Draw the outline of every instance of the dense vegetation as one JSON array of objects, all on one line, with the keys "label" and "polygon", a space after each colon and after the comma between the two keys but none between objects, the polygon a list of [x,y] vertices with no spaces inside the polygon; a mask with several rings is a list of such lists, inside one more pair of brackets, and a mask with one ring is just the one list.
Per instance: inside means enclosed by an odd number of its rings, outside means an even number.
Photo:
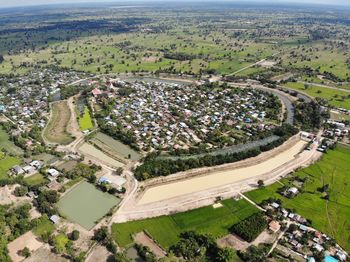
[{"label": "dense vegetation", "polygon": [[317,102],[313,101],[312,101],[308,103],[306,102],[296,102],[295,107],[295,119],[296,125],[299,125],[303,130],[310,131],[319,129],[325,116],[327,115],[327,112],[323,112],[320,106]]},{"label": "dense vegetation", "polygon": [[8,242],[13,240],[31,229],[35,225],[30,220],[29,210],[31,209],[31,205],[27,203],[19,206],[18,207],[0,206],[0,261],[5,262],[9,262],[12,260],[8,257],[7,244]]},{"label": "dense vegetation", "polygon": [[263,213],[257,213],[243,220],[236,224],[231,228],[232,232],[236,234],[248,242],[252,242],[267,226],[267,221]]},{"label": "dense vegetation", "polygon": [[215,238],[207,235],[198,234],[192,231],[188,232],[180,233],[180,241],[175,245],[171,249],[177,257],[181,257],[188,261],[197,261],[220,262],[228,262],[233,260],[234,254],[232,249],[224,248],[220,248],[216,242]]},{"label": "dense vegetation", "polygon": [[207,154],[198,158],[184,159],[179,158],[175,160],[158,158],[152,154],[146,158],[142,165],[138,166],[135,171],[135,177],[139,180],[145,180],[153,177],[166,176],[178,172],[184,171],[195,168],[214,166],[238,161],[259,155],[262,152],[270,150],[275,147],[279,146],[291,136],[297,133],[298,130],[292,126],[284,123],[282,126],[275,129],[274,134],[280,137],[279,139],[266,145],[251,149],[243,152],[222,154],[215,155]]}]

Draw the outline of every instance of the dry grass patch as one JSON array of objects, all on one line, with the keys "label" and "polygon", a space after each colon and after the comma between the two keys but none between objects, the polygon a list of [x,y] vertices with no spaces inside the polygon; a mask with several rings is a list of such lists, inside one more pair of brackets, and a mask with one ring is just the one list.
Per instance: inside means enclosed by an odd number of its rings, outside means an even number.
[{"label": "dry grass patch", "polygon": [[73,140],[72,136],[67,132],[67,126],[69,122],[71,117],[71,113],[68,106],[66,101],[61,101],[52,103],[51,108],[52,111],[50,120],[45,130],[44,135],[49,142],[61,144],[70,144]]}]

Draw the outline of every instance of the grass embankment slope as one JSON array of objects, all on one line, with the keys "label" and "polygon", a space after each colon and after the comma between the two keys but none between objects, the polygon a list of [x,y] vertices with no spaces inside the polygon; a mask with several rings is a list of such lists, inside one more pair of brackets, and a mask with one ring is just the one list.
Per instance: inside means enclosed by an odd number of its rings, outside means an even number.
[{"label": "grass embankment slope", "polygon": [[119,245],[124,247],[133,243],[133,235],[144,230],[148,232],[164,249],[168,249],[172,245],[176,244],[179,239],[179,233],[192,230],[201,233],[210,234],[215,237],[220,237],[229,233],[229,228],[233,225],[241,220],[246,218],[259,211],[253,206],[245,200],[234,201],[236,200],[229,199],[222,201],[223,207],[214,209],[212,206],[208,206],[190,211],[172,215],[124,223],[116,224],[112,225],[112,231],[113,237]]},{"label": "grass embankment slope", "polygon": [[68,106],[66,101],[56,102],[51,104],[51,117],[49,122],[46,128],[45,127],[44,135],[49,142],[61,144],[68,144],[73,141],[72,137],[67,131],[67,126],[69,122],[71,117],[71,113]]},{"label": "grass embankment slope", "polygon": [[[321,231],[336,239],[337,242],[349,252],[350,250],[350,183],[350,147],[338,145],[336,149],[325,154],[320,161],[293,174],[298,177],[307,179],[303,187],[302,193],[292,199],[285,198],[277,193],[277,189],[282,187],[281,183],[276,183],[264,188],[246,193],[246,196],[259,204],[264,200],[272,197],[281,199],[283,203],[282,207],[294,210],[299,214],[312,221],[312,226]],[[323,199],[323,194],[317,190],[322,187],[328,183],[330,196],[329,201]],[[286,178],[280,181],[285,185],[291,184],[291,179]]]},{"label": "grass embankment slope", "polygon": [[93,125],[90,113],[88,107],[85,107],[83,116],[79,118],[79,125],[81,130],[84,131],[93,129]]},{"label": "grass embankment slope", "polygon": [[326,87],[310,86],[307,88],[304,87],[306,86],[302,83],[293,82],[289,82],[284,85],[285,86],[292,89],[301,91],[311,96],[317,98],[315,97],[326,99],[330,105],[335,107],[340,108],[350,109],[350,93],[344,91],[327,88]]}]

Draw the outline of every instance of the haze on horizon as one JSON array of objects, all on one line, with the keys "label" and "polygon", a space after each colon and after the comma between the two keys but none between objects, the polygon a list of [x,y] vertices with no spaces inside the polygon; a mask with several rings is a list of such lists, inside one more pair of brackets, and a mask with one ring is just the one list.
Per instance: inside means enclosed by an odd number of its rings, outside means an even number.
[{"label": "haze on horizon", "polygon": [[[64,4],[85,3],[89,3],[108,2],[117,4],[119,3],[124,4],[147,2],[173,2],[170,0],[134,0],[130,1],[118,0],[104,0],[100,1],[96,0],[40,0],[18,0],[14,2],[6,0],[0,0],[0,8],[10,7],[29,6],[41,5],[54,4]],[[281,3],[310,4],[335,5],[350,6],[350,0],[333,0],[330,4],[330,0],[244,0],[246,1],[238,0],[223,0],[223,2],[241,2],[239,3],[245,2],[250,3],[254,2],[259,3],[272,3],[276,4]],[[191,0],[189,1],[183,0],[180,1],[187,2],[198,2],[201,0]],[[210,0],[205,1],[210,3]]]}]

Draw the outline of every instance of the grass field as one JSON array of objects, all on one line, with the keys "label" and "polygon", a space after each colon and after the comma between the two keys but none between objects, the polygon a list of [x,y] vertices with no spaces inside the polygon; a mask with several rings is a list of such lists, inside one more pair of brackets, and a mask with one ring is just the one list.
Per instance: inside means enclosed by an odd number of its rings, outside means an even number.
[{"label": "grass field", "polygon": [[104,193],[95,188],[96,187],[87,182],[83,181],[69,192],[62,197],[58,203],[58,207],[61,214],[71,220],[79,224],[85,228],[90,229],[105,215],[110,211],[110,209],[117,205],[120,201],[119,199],[107,193]]},{"label": "grass field", "polygon": [[114,238],[118,244],[124,247],[133,243],[133,235],[144,230],[148,232],[163,248],[167,249],[179,240],[179,234],[184,231],[194,230],[199,233],[207,233],[212,235],[215,237],[220,237],[229,233],[229,228],[234,224],[258,211],[256,208],[244,200],[235,201],[235,200],[230,199],[222,201],[223,207],[215,209],[211,206],[201,208],[190,211],[167,216],[163,216],[144,220],[127,222],[128,223],[114,224],[112,227],[112,233]]},{"label": "grass field", "polygon": [[306,90],[304,83],[290,82],[285,84],[286,87],[293,89],[302,91],[313,97],[317,97],[322,98],[327,100],[330,105],[335,107],[340,108],[350,109],[350,93],[348,92],[337,90],[327,88],[323,87],[309,86]]},{"label": "grass field", "polygon": [[10,153],[15,155],[19,155],[23,154],[23,150],[15,145],[12,141],[9,140],[9,135],[5,132],[7,131],[3,130],[0,126],[0,148],[4,148],[5,149]]},{"label": "grass field", "polygon": [[[249,198],[258,203],[271,197],[281,199],[283,203],[283,207],[294,210],[302,216],[311,220],[314,227],[319,230],[335,238],[339,244],[348,251],[350,251],[350,193],[350,147],[338,145],[337,149],[329,152],[323,156],[322,160],[314,164],[295,173],[295,176],[308,179],[304,185],[303,192],[293,199],[288,199],[283,197],[275,191],[282,186],[279,182],[267,187],[246,193]],[[327,184],[329,185],[330,200],[328,201],[322,198],[322,194],[317,189]],[[284,184],[291,184],[290,180],[286,178],[281,181]]]},{"label": "grass field", "polygon": [[4,179],[9,177],[8,176],[7,174],[10,169],[14,166],[20,164],[21,160],[15,157],[6,156],[2,156],[4,157],[0,159],[0,179]]},{"label": "grass field", "polygon": [[43,153],[38,155],[33,156],[34,161],[35,160],[39,160],[45,163],[45,165],[50,165],[59,159],[58,158],[58,157],[47,153]]},{"label": "grass field", "polygon": [[109,165],[116,167],[121,167],[125,165],[122,162],[118,161],[111,157],[92,145],[88,143],[85,143],[80,146],[79,151],[83,153],[84,154],[89,155]]},{"label": "grass field", "polygon": [[69,122],[71,114],[66,101],[59,101],[61,102],[56,102],[52,104],[51,108],[52,112],[50,121],[45,129],[44,135],[49,142],[61,144],[68,144],[73,141],[73,139],[71,135],[67,132],[67,126]]},{"label": "grass field", "polygon": [[32,186],[39,185],[40,185],[46,182],[48,180],[40,173],[36,173],[38,174],[35,174],[29,177],[24,178],[24,179],[28,184]]},{"label": "grass field", "polygon": [[88,107],[85,107],[84,109],[84,113],[82,117],[80,119],[79,117],[79,122],[80,128],[82,131],[89,130],[93,129],[93,125],[92,121]]},{"label": "grass field", "polygon": [[130,159],[133,160],[139,160],[141,156],[140,155],[139,153],[129,147],[107,135],[100,132],[98,132],[94,138],[90,141],[93,143],[104,151],[113,155],[115,154],[124,158],[128,158],[130,154]]},{"label": "grass field", "polygon": [[33,233],[38,236],[41,237],[45,235],[53,233],[53,232],[55,229],[55,228],[54,224],[50,221],[46,215],[44,217],[40,218],[40,223],[36,226],[33,229]]}]

